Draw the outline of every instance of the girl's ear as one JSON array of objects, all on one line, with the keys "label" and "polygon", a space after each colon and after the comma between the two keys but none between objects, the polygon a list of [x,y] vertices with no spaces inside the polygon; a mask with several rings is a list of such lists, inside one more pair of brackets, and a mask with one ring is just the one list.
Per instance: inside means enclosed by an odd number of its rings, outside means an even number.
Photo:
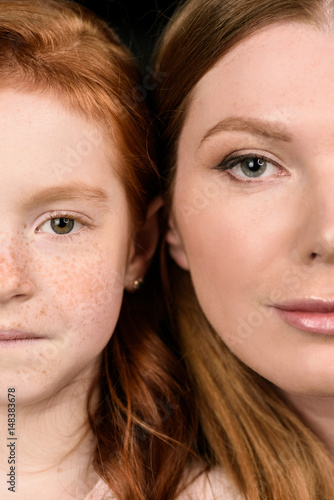
[{"label": "girl's ear", "polygon": [[181,268],[185,270],[189,270],[189,265],[187,255],[179,232],[173,215],[171,214],[169,218],[169,226],[166,235],[166,241],[169,246],[169,252],[171,256],[174,260]]},{"label": "girl's ear", "polygon": [[[130,261],[128,265],[125,280],[125,289],[129,291],[134,291],[139,286],[140,282],[144,277],[149,267],[158,243],[160,231],[158,213],[163,204],[162,196],[158,196],[150,203],[147,214],[146,221],[137,233],[134,243],[134,247]],[[135,281],[139,284],[136,286]]]}]

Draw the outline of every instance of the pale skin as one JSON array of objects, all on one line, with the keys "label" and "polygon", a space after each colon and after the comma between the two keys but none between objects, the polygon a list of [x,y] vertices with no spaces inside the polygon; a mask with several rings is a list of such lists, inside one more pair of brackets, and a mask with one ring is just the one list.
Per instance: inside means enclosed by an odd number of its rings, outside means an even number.
[{"label": "pale skin", "polygon": [[[267,27],[241,42],[216,64],[196,85],[179,142],[175,186],[170,227],[167,237],[171,254],[180,267],[190,272],[199,301],[207,318],[224,341],[243,362],[276,385],[306,422],[321,438],[330,452],[334,454],[334,336],[304,331],[284,321],[271,306],[276,302],[304,298],[334,300],[334,162],[334,77],[334,35],[330,32],[322,31],[308,25],[290,23]],[[237,155],[250,155],[266,163],[263,172],[258,178],[248,176],[236,161],[232,169],[222,172],[222,162]]]},{"label": "pale skin", "polygon": [[[37,92],[27,93],[2,89],[0,93],[0,212],[2,222],[0,232],[0,332],[18,330],[34,334],[40,337],[24,342],[0,342],[0,472],[3,479],[9,471],[8,456],[8,388],[16,387],[16,493],[7,490],[9,485],[1,478],[1,499],[34,500],[82,499],[98,479],[90,466],[94,445],[87,421],[86,398],[89,385],[98,368],[102,351],[113,333],[119,315],[124,289],[132,290],[133,279],[144,276],[156,237],[145,238],[145,247],[140,255],[136,253],[130,215],[124,187],[115,170],[120,161],[115,146],[111,152],[100,129],[53,98],[41,95]],[[69,150],[79,152],[79,162],[70,164]],[[93,401],[99,397],[96,388]],[[59,227],[66,232],[59,235]]]}]

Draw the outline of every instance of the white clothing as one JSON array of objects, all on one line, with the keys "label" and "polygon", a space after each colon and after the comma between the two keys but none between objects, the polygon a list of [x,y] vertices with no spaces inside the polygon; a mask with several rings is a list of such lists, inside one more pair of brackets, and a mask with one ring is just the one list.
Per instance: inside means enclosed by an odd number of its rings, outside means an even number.
[{"label": "white clothing", "polygon": [[101,479],[96,483],[95,487],[88,493],[88,495],[83,499],[86,500],[116,500],[106,483]]},{"label": "white clothing", "polygon": [[217,467],[206,474],[203,473],[189,485],[185,491],[181,493],[177,500],[242,500],[240,493],[238,493],[234,485],[230,483],[221,469]]},{"label": "white clothing", "polygon": [[[177,500],[242,500],[241,496],[226,478],[221,469],[217,468],[206,474],[203,473],[188,486],[177,498]],[[90,493],[86,496],[84,500],[116,500],[106,484],[101,478]]]}]

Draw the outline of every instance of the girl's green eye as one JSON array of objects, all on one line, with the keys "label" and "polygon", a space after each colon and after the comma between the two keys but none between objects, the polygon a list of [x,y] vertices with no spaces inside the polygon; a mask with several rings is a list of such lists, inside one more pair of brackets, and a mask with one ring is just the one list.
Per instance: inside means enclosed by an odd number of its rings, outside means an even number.
[{"label": "girl's green eye", "polygon": [[85,222],[81,222],[75,218],[71,218],[65,215],[63,216],[55,216],[47,220],[40,225],[37,231],[40,233],[47,233],[56,236],[68,235],[78,233],[83,226],[85,226]]},{"label": "girl's green eye", "polygon": [[68,218],[62,217],[60,218],[55,218],[50,220],[51,224],[51,227],[54,232],[59,235],[64,234],[69,234],[72,230],[74,226],[74,220]]}]

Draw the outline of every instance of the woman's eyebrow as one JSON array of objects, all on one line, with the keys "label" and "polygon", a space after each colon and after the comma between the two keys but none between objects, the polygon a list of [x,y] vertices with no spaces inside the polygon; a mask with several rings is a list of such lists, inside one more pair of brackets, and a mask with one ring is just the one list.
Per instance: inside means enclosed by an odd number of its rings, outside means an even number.
[{"label": "woman's eyebrow", "polygon": [[244,118],[231,116],[220,121],[206,132],[200,143],[198,150],[207,139],[223,131],[233,131],[248,132],[254,135],[258,135],[263,137],[277,140],[285,142],[292,142],[292,138],[286,131],[282,124],[255,118]]},{"label": "woman's eyebrow", "polygon": [[82,183],[77,183],[67,186],[51,186],[35,192],[21,200],[21,205],[26,209],[59,201],[84,201],[93,202],[103,208],[105,208],[109,200],[109,196],[105,190],[99,187],[92,186]]}]

